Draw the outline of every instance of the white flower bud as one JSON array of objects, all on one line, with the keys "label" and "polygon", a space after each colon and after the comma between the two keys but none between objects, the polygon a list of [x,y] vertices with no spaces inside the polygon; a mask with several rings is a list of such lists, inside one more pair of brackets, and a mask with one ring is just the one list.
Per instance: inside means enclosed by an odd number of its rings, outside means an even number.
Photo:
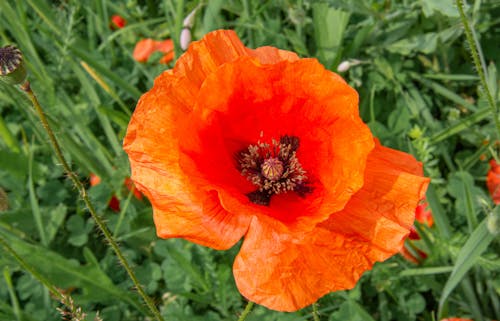
[{"label": "white flower bud", "polygon": [[187,28],[191,28],[193,26],[194,22],[194,20],[195,14],[198,9],[198,7],[197,7],[191,11],[185,18],[183,21],[183,27]]},{"label": "white flower bud", "polygon": [[338,65],[337,70],[339,72],[344,72],[348,71],[351,66],[351,64],[349,60],[345,60],[347,61],[343,61]]},{"label": "white flower bud", "polygon": [[180,35],[180,45],[183,51],[187,50],[188,47],[191,41],[191,30],[187,28],[183,28]]}]

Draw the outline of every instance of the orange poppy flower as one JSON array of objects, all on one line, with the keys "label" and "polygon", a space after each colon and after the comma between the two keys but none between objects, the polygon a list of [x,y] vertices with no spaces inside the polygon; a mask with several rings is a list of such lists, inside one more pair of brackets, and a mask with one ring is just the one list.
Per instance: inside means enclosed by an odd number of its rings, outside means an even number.
[{"label": "orange poppy flower", "polygon": [[487,175],[487,177],[486,184],[494,203],[496,204],[500,204],[500,164],[498,163],[493,159],[491,160],[490,161],[490,169]]},{"label": "orange poppy flower", "polygon": [[162,41],[158,41],[151,39],[147,38],[139,41],[136,45],[133,52],[133,57],[136,61],[141,62],[147,62],[150,56],[155,52],[161,52],[166,54],[159,60],[160,63],[167,64],[174,59],[174,47],[173,40],[169,39]]},{"label": "orange poppy flower", "polygon": [[[143,196],[139,190],[135,188],[135,186],[133,182],[130,178],[126,178],[124,182],[125,187],[130,191],[133,191],[134,195],[138,200],[142,200]],[[120,202],[114,194],[109,201],[108,203],[108,207],[112,210],[116,212],[120,212]],[[90,173],[90,186],[95,186],[101,183],[101,178],[93,173]]]},{"label": "orange poppy flower", "polygon": [[142,96],[131,119],[124,141],[124,149],[129,155],[133,179],[137,186],[151,201],[157,233],[162,238],[181,237],[196,243],[218,249],[229,249],[245,236],[240,251],[235,260],[233,271],[238,289],[247,299],[275,310],[295,311],[312,303],[329,292],[352,288],[365,271],[371,269],[375,262],[385,260],[399,251],[413,224],[416,206],[423,197],[429,180],[420,175],[421,165],[411,155],[381,146],[358,115],[358,93],[338,75],[327,70],[315,59],[301,59],[294,53],[270,47],[247,49],[232,31],[219,30],[209,33],[200,41],[192,43],[185,54],[179,58],[174,68],[161,74],[150,91]]},{"label": "orange poppy flower", "polygon": [[127,21],[122,17],[118,15],[114,15],[111,17],[111,21],[109,27],[113,30],[124,28],[127,23]]},{"label": "orange poppy flower", "polygon": [[472,319],[456,318],[447,318],[445,319],[440,320],[442,321],[473,321]]}]

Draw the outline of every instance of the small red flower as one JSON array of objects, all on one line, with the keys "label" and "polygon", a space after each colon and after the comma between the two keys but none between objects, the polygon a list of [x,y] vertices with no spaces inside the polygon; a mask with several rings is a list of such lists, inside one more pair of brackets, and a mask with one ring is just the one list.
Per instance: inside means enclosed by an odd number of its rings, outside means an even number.
[{"label": "small red flower", "polygon": [[[408,243],[401,249],[400,254],[404,257],[409,261],[413,263],[418,264],[427,257],[427,253],[419,249],[411,243]],[[415,211],[415,220],[421,224],[427,225],[428,227],[432,227],[434,222],[433,220],[432,213],[428,208],[428,205],[425,199],[421,200]],[[409,240],[420,240],[420,236],[417,231],[414,224],[410,229],[410,233],[408,237]],[[410,251],[407,247],[410,247],[415,253],[415,254]]]},{"label": "small red flower", "polygon": [[473,321],[472,319],[456,318],[447,318],[445,319],[440,320],[442,321]]},{"label": "small red flower", "polygon": [[490,169],[487,175],[486,184],[490,194],[495,204],[500,204],[500,164],[498,163],[493,159],[491,160],[490,161]]},{"label": "small red flower", "polygon": [[122,28],[126,26],[127,22],[125,19],[118,15],[114,15],[111,17],[111,21],[109,26],[111,30],[121,29]]},{"label": "small red flower", "polygon": [[133,52],[133,57],[136,61],[141,62],[147,62],[150,56],[155,52],[161,52],[165,54],[159,61],[160,63],[167,64],[174,59],[174,47],[173,40],[169,39],[162,41],[158,41],[148,38],[147,39],[143,39],[138,42],[137,43]]},{"label": "small red flower", "polygon": [[[429,208],[428,210],[428,205],[426,201],[422,200],[415,210],[415,221],[419,222],[421,224],[425,225],[429,227],[432,227],[434,223],[432,215],[432,213]],[[414,240],[419,240],[420,238],[416,229],[415,226],[412,226],[409,237],[409,239]]]},{"label": "small red flower", "polygon": [[[142,200],[143,196],[138,189],[136,189],[134,184],[132,180],[130,178],[126,178],[124,182],[125,187],[130,191],[133,191],[134,195],[138,200]],[[120,212],[120,202],[114,194],[109,201],[108,205],[110,209],[116,212]],[[90,186],[95,186],[101,183],[101,178],[93,173],[92,173],[88,176],[90,176]]]},{"label": "small red flower", "polygon": [[411,155],[381,146],[358,115],[358,93],[338,75],[325,69],[316,59],[301,59],[294,53],[271,47],[247,49],[232,31],[219,30],[209,33],[200,41],[192,43],[173,68],[161,74],[150,91],[142,96],[131,119],[124,141],[124,149],[129,155],[133,179],[137,186],[151,201],[157,233],[162,238],[180,237],[216,249],[228,249],[245,237],[232,269],[238,289],[247,299],[275,310],[294,311],[312,303],[329,292],[352,288],[364,272],[372,268],[375,262],[385,260],[400,251],[414,221],[417,204],[424,196],[429,180],[421,175],[422,167]]}]

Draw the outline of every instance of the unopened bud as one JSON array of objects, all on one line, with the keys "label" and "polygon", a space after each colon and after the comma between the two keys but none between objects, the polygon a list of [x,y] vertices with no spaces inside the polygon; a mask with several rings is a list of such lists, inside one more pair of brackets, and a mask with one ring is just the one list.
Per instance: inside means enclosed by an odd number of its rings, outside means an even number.
[{"label": "unopened bud", "polygon": [[351,67],[358,65],[362,63],[362,61],[355,59],[351,59],[343,61],[338,65],[337,70],[339,72],[344,72],[348,71]]},{"label": "unopened bud", "polygon": [[24,66],[23,57],[21,51],[16,47],[11,45],[7,45],[7,46],[0,48],[0,79],[4,82],[10,85],[15,85],[23,83],[26,78],[27,73]]},{"label": "unopened bud", "polygon": [[197,7],[191,11],[185,18],[183,21],[183,27],[187,28],[191,28],[193,26],[194,22],[194,20],[195,14],[198,9],[198,7]]},{"label": "unopened bud", "polygon": [[191,41],[191,30],[188,28],[183,28],[180,35],[180,45],[183,51],[187,50],[188,47]]},{"label": "unopened bud", "polygon": [[191,36],[191,29],[194,23],[194,21],[195,15],[199,7],[200,6],[197,6],[187,15],[183,21],[183,28],[180,35],[180,45],[182,49],[183,50],[187,50],[188,47],[191,42],[192,37]]},{"label": "unopened bud", "polygon": [[337,70],[339,72],[344,72],[348,71],[351,66],[350,62],[347,60],[342,62],[338,65]]}]

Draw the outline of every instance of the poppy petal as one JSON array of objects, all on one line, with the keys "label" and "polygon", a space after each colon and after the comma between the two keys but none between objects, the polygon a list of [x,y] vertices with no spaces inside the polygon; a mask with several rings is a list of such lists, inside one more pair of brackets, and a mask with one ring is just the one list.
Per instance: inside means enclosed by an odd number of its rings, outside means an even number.
[{"label": "poppy petal", "polygon": [[365,176],[365,185],[352,197],[343,210],[332,214],[328,220],[321,223],[311,232],[294,233],[273,221],[260,218],[252,221],[234,266],[234,275],[240,292],[249,299],[272,309],[286,311],[294,311],[314,302],[320,297],[328,292],[352,288],[365,270],[370,270],[375,261],[383,261],[396,253],[400,250],[413,222],[415,208],[422,197],[429,180],[412,174],[421,166],[412,156],[377,145],[368,158]]},{"label": "poppy petal", "polygon": [[179,166],[179,152],[176,125],[181,117],[187,114],[194,103],[192,93],[185,90],[186,86],[178,86],[180,80],[166,71],[156,80],[153,88],[146,94],[142,96],[130,122],[124,142],[124,148],[129,156],[132,172],[132,178],[139,190],[146,195],[153,205],[155,223],[158,235],[163,238],[176,237],[183,237],[197,243],[217,249],[227,249],[236,243],[246,231],[249,219],[242,215],[231,215],[222,208],[212,192],[195,188],[191,182],[191,178],[182,171]]},{"label": "poppy petal", "polygon": [[[374,145],[373,138],[368,128],[359,118],[357,107],[358,94],[338,76],[328,71],[315,60],[307,59],[264,66],[250,57],[242,57],[231,63],[227,63],[208,76],[200,90],[193,112],[180,127],[181,147],[186,157],[180,159],[186,172],[192,173],[199,185],[209,186],[218,191],[224,208],[230,212],[251,215],[262,213],[301,228],[312,228],[316,223],[325,219],[332,213],[343,208],[351,196],[363,186],[364,168],[367,157]],[[284,135],[300,137],[300,147],[297,152],[297,157],[305,169],[313,187],[311,196],[299,197],[291,192],[274,196],[269,207],[250,203],[246,195],[256,188],[238,170],[234,158],[237,153],[260,140],[270,141]]]},{"label": "poppy petal", "polygon": [[346,238],[341,234],[334,233],[325,229],[319,228],[307,233],[292,234],[285,228],[277,226],[276,222],[266,221],[256,218],[251,223],[242,246],[234,264],[233,271],[237,286],[241,294],[251,301],[271,309],[281,311],[295,311],[313,303],[320,297],[332,291],[352,288],[363,272],[371,268],[373,262],[364,254],[369,252],[370,247],[369,243]]},{"label": "poppy petal", "polygon": [[153,39],[142,39],[136,43],[133,53],[133,57],[136,61],[141,62],[146,62],[154,51],[155,51],[156,43]]},{"label": "poppy petal", "polygon": [[332,214],[329,219],[320,225],[329,230],[369,241],[378,250],[372,251],[371,257],[375,260],[384,260],[401,249],[405,239],[408,235],[415,219],[415,208],[424,195],[430,179],[413,174],[422,171],[421,166],[411,155],[377,145],[368,158],[365,176],[365,184],[361,190],[356,193],[342,211]]},{"label": "poppy petal", "polygon": [[488,173],[487,174],[486,184],[494,204],[500,204],[500,164],[498,163],[493,159],[491,160],[490,161],[490,169]]}]

